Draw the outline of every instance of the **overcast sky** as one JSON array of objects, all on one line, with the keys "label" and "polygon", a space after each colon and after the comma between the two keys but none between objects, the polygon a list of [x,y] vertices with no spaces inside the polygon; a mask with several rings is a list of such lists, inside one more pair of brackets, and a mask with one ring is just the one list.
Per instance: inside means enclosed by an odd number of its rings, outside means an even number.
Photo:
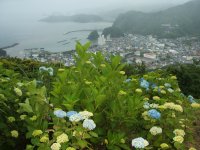
[{"label": "overcast sky", "polygon": [[9,17],[15,17],[22,16],[26,18],[26,17],[41,18],[48,15],[55,14],[69,14],[69,15],[82,12],[82,13],[91,11],[91,13],[101,12],[100,11],[104,8],[109,11],[109,9],[111,10],[116,9],[122,7],[129,7],[129,9],[133,9],[145,11],[145,9],[154,10],[154,7],[158,7],[163,6],[164,9],[166,5],[167,6],[171,6],[183,3],[190,0],[0,0],[0,18]]}]

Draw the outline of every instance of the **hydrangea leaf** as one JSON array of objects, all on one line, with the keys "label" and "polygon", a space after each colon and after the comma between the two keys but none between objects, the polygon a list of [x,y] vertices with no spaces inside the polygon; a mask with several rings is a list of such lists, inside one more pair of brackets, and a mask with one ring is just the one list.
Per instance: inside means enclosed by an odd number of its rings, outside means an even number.
[{"label": "hydrangea leaf", "polygon": [[33,110],[30,104],[28,99],[26,99],[25,103],[19,103],[20,109],[21,110],[23,111],[21,112],[25,112],[32,113],[33,111]]}]

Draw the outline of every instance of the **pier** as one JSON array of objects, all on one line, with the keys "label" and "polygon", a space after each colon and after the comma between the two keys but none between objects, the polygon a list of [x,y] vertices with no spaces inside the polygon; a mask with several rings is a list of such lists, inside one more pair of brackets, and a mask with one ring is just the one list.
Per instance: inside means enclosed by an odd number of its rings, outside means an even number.
[{"label": "pier", "polygon": [[81,29],[83,30],[78,30],[70,31],[66,33],[64,33],[64,35],[71,34],[69,33],[82,32],[90,32],[96,30],[100,32],[104,30],[102,29],[89,29],[91,30],[87,29],[88,30],[84,29]]},{"label": "pier", "polygon": [[15,43],[9,46],[7,46],[0,48],[0,49],[4,49],[2,50],[14,47],[18,45],[19,45],[19,43]]}]

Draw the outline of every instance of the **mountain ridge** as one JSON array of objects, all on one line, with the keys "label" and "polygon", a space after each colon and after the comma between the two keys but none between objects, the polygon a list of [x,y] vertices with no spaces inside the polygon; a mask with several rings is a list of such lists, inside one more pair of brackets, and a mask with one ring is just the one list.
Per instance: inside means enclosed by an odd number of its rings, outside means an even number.
[{"label": "mountain ridge", "polygon": [[97,15],[80,14],[75,14],[77,15],[68,16],[62,15],[52,15],[47,17],[40,20],[38,21],[41,21],[50,23],[63,22],[76,22],[81,23],[96,22],[100,22],[104,20],[99,16]]},{"label": "mountain ridge", "polygon": [[133,33],[145,35],[150,34],[156,35],[162,37],[176,37],[190,35],[200,35],[200,28],[199,30],[200,22],[200,16],[199,18],[200,10],[200,1],[198,0],[194,0],[181,5],[170,8],[167,9],[162,11],[150,13],[141,12],[137,11],[129,11],[123,14],[119,15],[115,21],[114,22],[112,27],[114,28],[118,28],[120,30],[124,33]]}]

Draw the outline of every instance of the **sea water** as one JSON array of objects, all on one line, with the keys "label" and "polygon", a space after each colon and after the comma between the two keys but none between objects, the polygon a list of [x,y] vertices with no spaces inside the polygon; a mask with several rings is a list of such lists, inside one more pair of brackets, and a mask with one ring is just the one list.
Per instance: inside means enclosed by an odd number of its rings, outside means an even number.
[{"label": "sea water", "polygon": [[68,34],[64,34],[71,31],[82,30],[90,30],[103,29],[112,25],[112,23],[106,22],[84,23],[65,22],[59,23],[49,23],[37,21],[20,22],[14,21],[16,22],[9,21],[11,22],[1,23],[0,26],[0,47],[8,46],[11,45],[15,43],[19,43],[20,44],[16,46],[8,49],[6,49],[8,55],[15,57],[22,57],[22,59],[24,55],[24,51],[27,50],[38,48],[38,49],[43,48],[48,51],[53,52],[60,52],[75,49],[75,45],[77,40],[83,43],[88,42],[87,38],[90,32],[91,31],[87,31],[73,32]]}]

